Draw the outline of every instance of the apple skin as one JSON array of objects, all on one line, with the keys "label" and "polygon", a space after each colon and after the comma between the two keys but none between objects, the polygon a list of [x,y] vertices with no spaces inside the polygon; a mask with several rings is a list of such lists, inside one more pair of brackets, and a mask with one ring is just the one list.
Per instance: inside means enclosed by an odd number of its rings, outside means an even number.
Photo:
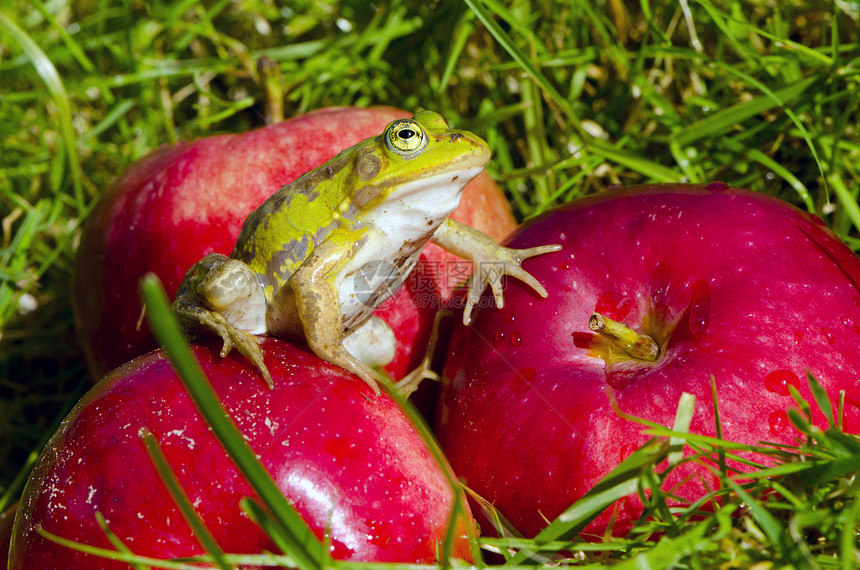
[{"label": "apple skin", "polygon": [[[177,289],[187,270],[208,252],[231,253],[245,218],[276,190],[355,143],[380,133],[389,122],[412,114],[391,107],[363,108],[342,107],[318,110],[287,121],[241,134],[225,134],[163,147],[133,164],[112,184],[89,217],[82,238],[73,279],[73,304],[76,328],[90,374],[95,380],[128,360],[157,347],[145,323],[141,323],[141,305],[137,293],[139,280],[147,271],[157,274],[170,294]],[[421,284],[427,307],[389,309],[387,316],[401,344],[389,370],[399,376],[421,357],[438,302],[433,295],[447,295],[454,286],[443,278],[438,288]],[[485,172],[466,186],[460,207],[453,218],[484,231],[498,240],[504,237],[516,226],[509,205],[500,189]],[[431,243],[425,250],[425,259],[440,265],[452,257]],[[401,303],[411,303],[411,293]]]},{"label": "apple skin", "polygon": [[[562,251],[526,260],[523,266],[549,290],[545,300],[513,280],[507,280],[504,310],[480,310],[471,327],[458,327],[451,340],[436,419],[437,436],[454,470],[468,486],[488,500],[523,533],[532,537],[576,500],[647,439],[640,424],[623,420],[613,408],[613,399],[623,412],[671,427],[681,393],[695,394],[697,404],[691,432],[715,435],[710,377],[714,376],[724,438],[750,444],[765,441],[793,444],[799,436],[784,412],[795,405],[786,385],[791,382],[808,401],[813,402],[806,380],[807,369],[817,378],[835,405],[840,390],[845,390],[844,428],[852,434],[860,430],[860,261],[819,219],[775,199],[715,182],[707,186],[655,185],[612,191],[568,204],[526,224],[511,237],[512,248],[560,243]],[[594,310],[655,337],[664,345],[657,363],[626,362],[627,372],[604,368],[605,344],[586,326]],[[689,501],[704,493],[698,478],[712,482],[707,471],[690,463],[669,476],[670,484],[697,473],[676,492]],[[624,535],[641,512],[641,502],[633,495],[616,503],[614,534]],[[585,529],[600,536],[607,527],[611,508]],[[826,427],[824,416],[816,410],[813,422]]]},{"label": "apple skin", "polygon": [[[264,354],[276,386],[269,391],[246,361],[233,355],[221,359],[216,341],[191,346],[229,414],[280,488],[319,537],[328,529],[333,558],[347,560],[433,563],[446,531],[454,498],[443,471],[411,423],[388,395],[376,395],[354,376],[283,340],[267,339]],[[111,548],[94,517],[97,510],[104,515],[111,529],[134,553],[164,558],[199,554],[203,552],[157,474],[138,433],[145,426],[155,435],[192,504],[226,553],[278,551],[261,529],[240,512],[238,500],[254,494],[197,411],[161,350],[140,357],[113,372],[91,390],[67,417],[39,459],[25,489],[16,518],[9,569],[16,570],[39,568],[129,568],[123,564],[83,554],[46,540],[35,532],[38,527],[76,541]],[[459,520],[453,556],[471,561],[467,533],[475,533],[469,510]]]}]

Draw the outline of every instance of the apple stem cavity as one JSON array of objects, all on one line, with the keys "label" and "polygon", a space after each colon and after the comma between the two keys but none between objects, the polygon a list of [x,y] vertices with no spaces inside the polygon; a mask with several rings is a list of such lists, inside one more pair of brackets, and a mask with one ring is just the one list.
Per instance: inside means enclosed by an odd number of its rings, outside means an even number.
[{"label": "apple stem cavity", "polygon": [[591,315],[588,324],[589,329],[607,339],[615,346],[621,349],[632,358],[648,362],[654,362],[660,357],[660,348],[656,341],[648,335],[634,331],[627,324],[615,321],[596,312]]}]

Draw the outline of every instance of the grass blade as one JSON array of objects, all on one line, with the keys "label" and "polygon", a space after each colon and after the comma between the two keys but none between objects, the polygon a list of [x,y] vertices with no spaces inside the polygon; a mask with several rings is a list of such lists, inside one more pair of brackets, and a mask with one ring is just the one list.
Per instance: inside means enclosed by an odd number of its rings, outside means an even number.
[{"label": "grass blade", "polygon": [[213,536],[197,513],[175,474],[154,435],[144,427],[140,436],[161,480],[167,489],[188,524],[204,549],[222,570],[229,570],[233,567],[225,560],[224,553]]},{"label": "grass blade", "polygon": [[52,533],[40,527],[36,531],[46,539],[71,549],[98,557],[126,563],[135,568],[158,568],[172,570],[201,570],[199,565],[175,561],[163,560],[139,556],[128,552],[120,552],[110,549],[91,546],[67,539]]},{"label": "grass blade", "polygon": [[597,139],[593,139],[587,144],[593,153],[602,155],[607,159],[641,174],[652,181],[664,183],[672,183],[681,182],[681,174],[656,162],[618,148],[607,142]]},{"label": "grass blade", "polygon": [[241,507],[257,525],[261,527],[272,540],[277,547],[282,551],[286,552],[290,550],[290,540],[289,533],[286,528],[273,518],[271,514],[261,507],[254,499],[248,498],[243,498],[240,503]]},{"label": "grass blade", "polygon": [[691,145],[703,139],[717,137],[732,129],[738,124],[752,117],[777,107],[781,107],[798,98],[812,86],[823,81],[820,77],[812,76],[777,90],[770,94],[766,94],[718,111],[707,117],[690,125],[686,126],[684,130],[676,135],[673,140],[682,147]]},{"label": "grass blade", "polygon": [[82,175],[77,151],[75,130],[72,121],[71,103],[68,94],[57,70],[53,63],[35,41],[11,19],[4,12],[0,12],[0,32],[4,32],[13,38],[21,47],[46,85],[57,107],[59,115],[59,128],[67,156],[78,211],[84,211],[85,205],[82,184]]},{"label": "grass blade", "polygon": [[614,566],[618,570],[639,570],[644,568],[657,569],[671,567],[677,561],[685,556],[695,556],[696,552],[709,546],[715,538],[706,536],[714,525],[713,521],[708,519],[692,527],[682,535],[670,538],[665,536],[654,547],[623,562]]},{"label": "grass blade", "polygon": [[745,503],[747,507],[757,521],[761,529],[773,545],[778,547],[783,558],[793,564],[798,568],[806,567],[805,561],[796,545],[789,542],[786,528],[758,501],[751,496],[739,485],[729,477],[726,482],[732,489]]},{"label": "grass blade", "polygon": [[829,398],[823,388],[814,377],[811,373],[807,372],[807,379],[810,390],[816,403],[829,423],[830,428],[835,428],[836,424],[833,413],[833,408]]},{"label": "grass blade", "polygon": [[[673,426],[673,431],[677,433],[687,433],[691,424],[693,416],[695,412],[695,396],[686,392],[681,395],[676,411],[676,414]],[[672,436],[669,441],[671,451],[668,457],[668,462],[670,466],[678,463],[683,458],[683,448],[686,441],[683,437],[677,436]]]},{"label": "grass blade", "polygon": [[844,510],[840,517],[842,524],[840,535],[840,568],[843,570],[849,570],[860,565],[860,556],[858,552],[857,533],[857,529],[860,524],[860,497],[855,495],[850,506]]},{"label": "grass blade", "polygon": [[[116,553],[134,556],[132,552],[122,541],[109,527],[102,513],[97,511],[95,515],[98,525],[105,535],[112,546],[116,549]],[[138,562],[131,562],[130,564],[134,570],[147,570],[144,566]],[[114,558],[111,555],[109,559]]]},{"label": "grass blade", "polygon": [[549,97],[568,117],[573,123],[578,124],[579,120],[569,101],[562,96],[542,73],[538,71],[527,57],[516,45],[510,37],[492,17],[479,0],[464,0],[469,7],[483,24],[494,38],[517,63],[523,70]]},{"label": "grass blade", "polygon": [[847,217],[853,225],[856,231],[860,232],[860,205],[855,197],[851,193],[842,178],[838,176],[832,175],[828,177],[829,187],[833,189],[836,196]]}]

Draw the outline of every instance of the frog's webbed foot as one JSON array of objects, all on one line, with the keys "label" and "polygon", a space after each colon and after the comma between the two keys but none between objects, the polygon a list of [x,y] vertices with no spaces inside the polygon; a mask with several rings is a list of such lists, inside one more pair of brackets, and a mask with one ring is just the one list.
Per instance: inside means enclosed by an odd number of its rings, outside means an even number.
[{"label": "frog's webbed foot", "polygon": [[233,346],[242,354],[252,362],[262,375],[269,389],[274,389],[274,384],[272,378],[263,360],[263,354],[260,344],[263,340],[259,337],[250,333],[229,327],[224,331],[219,330],[219,334],[224,342],[220,355],[224,358],[229,352]]},{"label": "frog's webbed foot", "polygon": [[443,310],[435,314],[433,326],[431,334],[426,351],[419,365],[396,383],[396,388],[399,393],[407,398],[418,389],[421,382],[426,379],[434,381],[440,381],[440,376],[431,368],[436,346],[439,338],[439,328],[441,319],[452,315],[451,311]]},{"label": "frog's webbed foot", "polygon": [[466,296],[463,318],[463,324],[468,325],[471,320],[471,311],[478,303],[487,285],[491,287],[497,308],[503,307],[504,303],[501,279],[505,274],[515,277],[528,285],[543,297],[548,297],[545,288],[532,276],[521,267],[524,259],[560,250],[561,246],[556,244],[534,247],[526,249],[512,249],[501,246],[488,236],[477,230],[448,218],[434,233],[432,240],[445,249],[474,263],[474,267]]},{"label": "frog's webbed foot", "polygon": [[273,381],[264,361],[260,346],[261,339],[252,333],[265,331],[265,301],[258,277],[249,266],[238,260],[232,259],[220,254],[210,253],[190,269],[180,287],[172,306],[174,312],[186,330],[193,332],[207,329],[219,335],[224,343],[220,353],[223,358],[235,347],[259,369],[269,388],[273,388]]},{"label": "frog's webbed foot", "polygon": [[476,256],[472,258],[474,266],[467,293],[463,317],[463,324],[468,325],[471,320],[471,311],[477,305],[484,290],[489,285],[493,294],[496,306],[501,309],[504,305],[504,299],[501,278],[505,275],[509,275],[518,279],[529,286],[542,297],[547,298],[547,291],[538,280],[522,268],[522,261],[532,257],[560,250],[561,246],[557,244],[534,247],[526,249],[513,249],[504,247],[493,242],[483,246]]},{"label": "frog's webbed foot", "polygon": [[223,344],[220,353],[221,358],[226,357],[234,347],[258,368],[270,389],[274,386],[271,376],[263,360],[263,354],[260,345],[263,339],[253,334],[237,329],[229,324],[222,314],[210,311],[179,296],[173,303],[173,311],[186,328],[198,328],[202,326],[211,330],[221,337]]}]

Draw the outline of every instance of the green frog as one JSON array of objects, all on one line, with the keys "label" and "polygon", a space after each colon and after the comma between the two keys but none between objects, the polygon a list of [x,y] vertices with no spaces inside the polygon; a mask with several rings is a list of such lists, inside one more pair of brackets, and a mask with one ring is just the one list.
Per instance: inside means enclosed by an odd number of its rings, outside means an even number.
[{"label": "green frog", "polygon": [[503,306],[501,278],[504,273],[522,280],[543,297],[548,296],[543,286],[520,266],[523,259],[559,250],[558,244],[518,250],[502,247],[483,233],[450,219],[466,184],[480,173],[492,155],[486,142],[470,132],[451,128],[440,114],[426,110],[390,123],[381,135],[364,140],[278,190],[246,219],[231,256],[211,253],[191,267],[179,288],[172,308],[185,328],[191,332],[214,331],[223,339],[222,357],[235,347],[257,367],[270,388],[273,381],[263,361],[259,335],[267,334],[305,341],[315,354],[354,373],[378,391],[374,370],[393,359],[395,338],[386,324],[371,314],[408,276],[426,243],[432,242],[474,263],[464,307],[463,322],[469,324],[472,310],[487,285],[491,286],[497,306]]}]

